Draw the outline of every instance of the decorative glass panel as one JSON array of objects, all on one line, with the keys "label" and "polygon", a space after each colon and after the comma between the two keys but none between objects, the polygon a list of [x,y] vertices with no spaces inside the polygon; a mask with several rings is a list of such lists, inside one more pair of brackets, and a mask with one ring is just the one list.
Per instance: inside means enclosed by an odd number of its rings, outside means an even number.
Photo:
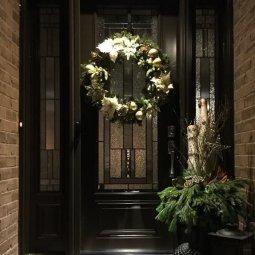
[{"label": "decorative glass panel", "polygon": [[216,25],[215,27],[216,18],[215,9],[197,9],[196,12],[196,75],[196,120],[198,121],[199,108],[198,104],[200,97],[206,98],[208,102],[208,107],[213,115],[215,111],[215,48],[216,50],[215,43]]},{"label": "decorative glass panel", "polygon": [[112,123],[110,127],[111,127],[111,131],[110,129],[111,135],[111,148],[115,148],[115,149],[119,148],[119,149],[123,148],[123,125],[119,125],[118,123]]},{"label": "decorative glass panel", "polygon": [[110,159],[111,164],[110,167],[110,178],[121,178],[121,163],[122,159],[121,154],[121,150],[118,150],[114,149],[116,150],[111,150],[110,153],[111,158]]},{"label": "decorative glass panel", "polygon": [[146,150],[137,150],[139,149],[135,150],[135,177],[139,178],[140,177],[146,177]]},{"label": "decorative glass panel", "polygon": [[39,53],[40,61],[40,191],[59,191],[60,160],[60,85],[59,78],[60,78],[59,67],[59,9],[50,7],[52,8],[40,8],[40,49]]},{"label": "decorative glass panel", "polygon": [[203,30],[201,29],[197,29],[196,32],[196,56],[198,57],[202,57],[203,55]]},{"label": "decorative glass panel", "polygon": [[146,121],[144,120],[142,124],[143,125],[133,125],[133,148],[140,149],[146,149],[146,131],[145,126],[146,128]]},{"label": "decorative glass panel", "polygon": [[[157,117],[150,119],[144,120],[142,125],[132,124],[122,124],[112,123],[103,118],[102,114],[99,111],[98,149],[98,189],[105,190],[148,190],[157,189],[158,185],[158,165],[157,148],[158,144],[157,129]],[[157,20],[157,16],[150,10],[131,10],[129,14],[124,10],[117,10],[104,10],[99,12],[97,27],[98,34],[97,43],[101,42],[111,34],[122,31],[131,26],[134,34],[150,37],[156,42],[158,41]],[[145,72],[131,61],[124,60],[123,63],[117,63],[111,73],[111,88],[113,92],[121,97],[127,97],[131,96],[135,97],[139,96],[144,85],[145,77]]]}]

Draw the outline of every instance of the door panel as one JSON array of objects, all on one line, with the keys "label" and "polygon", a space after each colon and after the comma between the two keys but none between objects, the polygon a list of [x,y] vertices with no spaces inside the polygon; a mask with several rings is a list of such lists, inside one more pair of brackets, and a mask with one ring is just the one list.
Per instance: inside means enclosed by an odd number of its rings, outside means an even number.
[{"label": "door panel", "polygon": [[[140,249],[147,250],[162,249],[171,250],[171,238],[164,243],[158,227],[155,223],[154,216],[155,218],[155,207],[158,203],[158,200],[154,192],[116,192],[112,193],[106,192],[95,193],[95,202],[96,206],[95,215],[97,219],[95,223],[96,247],[103,250],[112,249]],[[85,247],[88,249],[95,249],[92,241],[92,246]]]},{"label": "door panel", "polygon": [[[164,226],[155,221],[155,209],[159,202],[157,192],[163,187],[169,183],[169,160],[167,152],[167,126],[178,124],[169,122],[170,109],[169,103],[158,117],[149,120],[145,120],[142,127],[130,124],[121,125],[109,123],[85,98],[82,102],[82,128],[83,132],[82,141],[82,186],[83,190],[82,237],[82,249],[85,254],[94,251],[120,250],[158,251],[170,252],[173,246],[171,237]],[[177,16],[161,16],[157,8],[132,9],[118,8],[113,9],[107,8],[101,8],[93,13],[81,13],[81,43],[82,63],[89,62],[89,51],[94,51],[97,45],[114,32],[120,32],[131,23],[134,29],[134,33],[151,36],[153,40],[161,44],[166,53],[170,52],[175,67],[176,55],[176,38]],[[123,96],[135,95],[140,91],[139,86],[143,85],[144,74],[130,61],[125,61],[120,66],[116,66],[112,73],[112,87],[118,91],[124,91]],[[166,25],[169,21],[172,27],[167,30]],[[158,161],[161,161],[162,170],[158,168]],[[161,147],[161,155],[158,155],[158,147]],[[82,99],[86,92],[82,89]],[[163,32],[167,35],[165,40]],[[169,43],[174,45],[169,48]],[[160,139],[165,142],[160,143]],[[93,25],[95,29],[91,29]]]}]

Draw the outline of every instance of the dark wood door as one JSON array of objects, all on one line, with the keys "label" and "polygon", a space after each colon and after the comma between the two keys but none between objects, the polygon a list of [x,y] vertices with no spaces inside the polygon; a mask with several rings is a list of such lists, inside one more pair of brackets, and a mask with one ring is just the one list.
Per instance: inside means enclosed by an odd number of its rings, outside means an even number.
[{"label": "dark wood door", "polygon": [[[167,229],[155,220],[155,209],[159,202],[157,192],[170,183],[170,158],[168,154],[168,142],[178,143],[172,133],[168,137],[168,133],[174,125],[177,130],[178,108],[178,101],[177,90],[169,96],[169,103],[164,106],[157,117],[144,121],[142,126],[127,124],[121,125],[111,123],[102,116],[97,109],[92,107],[85,97],[85,92],[82,88],[81,92],[82,104],[82,152],[81,182],[82,190],[82,249],[84,254],[114,252],[133,251],[159,253],[171,252],[173,245],[173,237],[169,235]],[[90,51],[111,34],[125,29],[129,26],[132,26],[134,33],[143,36],[149,36],[156,42],[169,54],[173,61],[173,70],[176,58],[176,48],[177,14],[161,14],[159,8],[146,5],[139,9],[134,5],[129,7],[103,6],[98,7],[92,12],[81,12],[81,59],[83,63],[88,61]],[[112,85],[116,91],[124,91],[122,96],[138,93],[143,85],[144,75],[139,68],[130,61],[126,61],[120,65],[116,65],[111,74],[112,78]]]},{"label": "dark wood door", "polygon": [[[20,131],[20,253],[60,252],[68,254],[80,254],[80,250],[88,254],[101,252],[110,254],[135,249],[141,252],[150,250],[152,254],[171,251],[173,238],[168,235],[166,228],[155,221],[155,208],[158,203],[157,192],[170,183],[169,175],[170,159],[167,148],[174,142],[178,148],[179,122],[187,117],[188,122],[195,118],[196,92],[208,90],[208,80],[213,86],[215,81],[215,101],[216,108],[220,106],[225,94],[232,97],[232,29],[232,1],[146,0],[63,0],[21,0],[21,58],[20,121],[24,124]],[[171,59],[174,66],[175,89],[169,97],[169,103],[162,108],[157,120],[145,124],[147,136],[138,136],[137,127],[123,127],[123,134],[136,133],[139,139],[135,139],[133,134],[129,136],[123,135],[122,144],[109,149],[107,160],[100,154],[106,138],[110,141],[112,127],[107,123],[108,131],[104,129],[104,140],[99,136],[100,124],[98,111],[85,101],[83,93],[80,101],[79,65],[89,60],[91,51],[112,31],[125,29],[129,21],[141,34],[147,31]],[[233,144],[232,128],[233,124],[230,119],[223,137],[224,144]],[[129,179],[124,167],[128,153],[133,163]],[[82,118],[82,152],[80,152],[80,143],[79,128],[80,114]],[[101,164],[107,161],[115,162],[115,172]],[[203,63],[207,56],[211,64],[201,67],[194,62]],[[230,166],[233,165],[233,152],[226,156]],[[175,156],[174,175],[178,174],[177,160]],[[125,68],[137,72],[128,63],[124,63]],[[214,45],[214,53],[209,55],[207,50]],[[145,141],[147,145],[138,147],[137,142]],[[175,70],[176,54],[178,58],[178,68]],[[134,77],[121,79],[130,82]],[[171,131],[175,126],[175,138]],[[210,89],[208,97],[214,96]],[[178,45],[176,44],[178,24]],[[147,158],[143,161],[135,158]],[[117,30],[107,25],[114,25]],[[120,162],[119,155],[124,155]],[[180,98],[178,94],[178,86],[180,91]],[[114,155],[111,150],[116,150]]]}]

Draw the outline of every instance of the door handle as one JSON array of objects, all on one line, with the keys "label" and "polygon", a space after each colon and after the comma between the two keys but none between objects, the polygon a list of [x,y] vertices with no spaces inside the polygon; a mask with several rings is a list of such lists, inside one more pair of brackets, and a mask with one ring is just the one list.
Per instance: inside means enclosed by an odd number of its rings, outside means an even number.
[{"label": "door handle", "polygon": [[175,140],[174,142],[175,136],[175,126],[173,125],[169,125],[168,128],[168,154],[170,157],[170,163],[169,176],[170,178],[174,177],[175,174],[174,169],[175,150]]},{"label": "door handle", "polygon": [[173,140],[169,140],[168,143],[168,155],[170,155],[170,164],[169,177],[174,177],[174,166],[175,150],[175,145]]}]

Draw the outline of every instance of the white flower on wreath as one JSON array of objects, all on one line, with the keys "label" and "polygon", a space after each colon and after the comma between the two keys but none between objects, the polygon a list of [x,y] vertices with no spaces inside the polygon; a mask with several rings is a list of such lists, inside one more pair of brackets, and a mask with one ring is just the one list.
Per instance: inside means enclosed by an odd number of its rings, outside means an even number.
[{"label": "white flower on wreath", "polygon": [[166,73],[161,75],[161,82],[165,85],[165,89],[168,91],[165,93],[168,93],[170,89],[173,89],[173,84],[171,83],[170,72]]},{"label": "white flower on wreath", "polygon": [[118,103],[118,100],[116,96],[112,98],[110,97],[105,97],[104,95],[104,97],[101,102],[102,102],[102,106],[101,111],[103,112],[104,116],[108,118],[108,119],[112,119],[115,112],[115,111],[120,109],[122,105]]},{"label": "white flower on wreath", "polygon": [[112,39],[108,39],[106,40],[97,46],[97,47],[101,52],[106,53],[110,53],[113,49],[113,44],[114,46],[113,41]]},{"label": "white flower on wreath", "polygon": [[159,78],[154,77],[149,81],[153,82],[156,87],[157,88],[161,90],[161,89],[163,85],[161,82],[161,79]]},{"label": "white flower on wreath", "polygon": [[110,39],[105,40],[103,43],[102,43],[97,46],[97,47],[101,52],[105,53],[109,53],[109,56],[111,60],[115,63],[116,60],[118,56],[118,50],[119,50],[114,44],[114,40]]},{"label": "white flower on wreath", "polygon": [[127,58],[128,61],[132,55],[133,56],[134,56],[136,52],[136,48],[124,48],[124,50],[123,51]]},{"label": "white flower on wreath", "polygon": [[113,41],[113,47],[115,51],[120,52],[118,51],[123,51],[124,47],[124,38],[122,37],[120,38],[115,38]]},{"label": "white flower on wreath", "polygon": [[167,94],[168,94],[170,89],[173,89],[173,84],[169,82],[170,83],[165,83],[163,78],[159,78],[153,77],[150,81],[154,83],[157,89],[162,91]]},{"label": "white flower on wreath", "polygon": [[142,58],[140,58],[137,64],[139,65],[137,66],[141,66],[145,65],[145,60]]},{"label": "white flower on wreath", "polygon": [[136,48],[140,45],[139,44],[135,42],[137,41],[139,37],[134,38],[136,39],[129,40],[128,38],[124,37],[123,40],[125,46],[123,50],[123,51],[127,58],[128,61],[132,55],[133,56],[134,56],[136,52]]},{"label": "white flower on wreath", "polygon": [[95,66],[91,64],[89,64],[85,66],[85,68],[89,74],[92,74],[96,72],[97,70]]},{"label": "white flower on wreath", "polygon": [[[115,38],[113,41],[114,45],[118,45],[119,44],[123,45],[124,39],[124,37],[119,38],[119,37]],[[126,38],[126,37],[125,36],[125,38]]]},{"label": "white flower on wreath", "polygon": [[135,38],[131,40],[126,37],[123,37],[123,41],[126,47],[129,48],[135,48],[139,46],[139,43],[138,45],[137,41],[139,38],[139,36],[135,37]]},{"label": "white flower on wreath", "polygon": [[109,53],[110,59],[113,60],[111,61],[115,63],[116,60],[118,56],[118,52],[115,50],[114,50]]}]

